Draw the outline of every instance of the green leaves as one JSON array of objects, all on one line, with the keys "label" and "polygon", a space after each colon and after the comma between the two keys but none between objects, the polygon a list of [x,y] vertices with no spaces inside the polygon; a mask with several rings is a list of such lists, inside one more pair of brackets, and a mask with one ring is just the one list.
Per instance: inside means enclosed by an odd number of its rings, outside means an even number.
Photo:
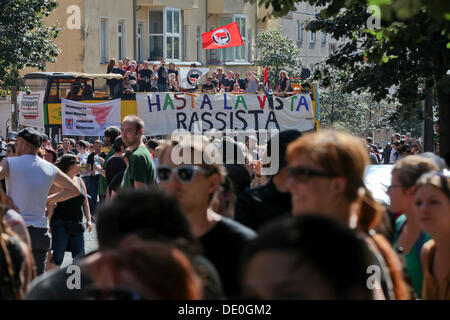
[{"label": "green leaves", "polygon": [[59,52],[57,46],[52,42],[58,35],[59,29],[55,27],[45,25],[43,21],[44,16],[56,8],[56,0],[1,0],[0,6],[0,88],[9,88],[17,84],[19,79],[19,70],[28,67],[36,67],[43,70],[46,62],[54,61]]}]

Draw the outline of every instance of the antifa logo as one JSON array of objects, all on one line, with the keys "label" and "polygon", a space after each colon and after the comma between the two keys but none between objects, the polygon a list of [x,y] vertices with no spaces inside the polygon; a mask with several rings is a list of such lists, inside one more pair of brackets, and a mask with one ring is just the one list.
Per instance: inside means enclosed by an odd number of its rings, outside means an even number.
[{"label": "antifa logo", "polygon": [[69,129],[73,129],[73,119],[66,119],[66,128]]},{"label": "antifa logo", "polygon": [[200,70],[196,69],[190,69],[187,75],[187,82],[192,86],[196,86],[197,82],[202,75],[203,74]]},{"label": "antifa logo", "polygon": [[223,46],[227,45],[231,40],[231,38],[229,32],[225,29],[219,29],[213,33],[212,38],[213,41],[216,45]]}]

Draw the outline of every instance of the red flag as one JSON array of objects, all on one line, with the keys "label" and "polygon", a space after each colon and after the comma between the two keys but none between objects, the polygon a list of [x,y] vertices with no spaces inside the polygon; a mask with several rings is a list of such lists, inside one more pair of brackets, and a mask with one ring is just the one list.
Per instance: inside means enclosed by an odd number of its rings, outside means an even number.
[{"label": "red flag", "polygon": [[223,48],[243,46],[243,41],[239,29],[237,22],[233,22],[233,23],[223,26],[211,31],[202,34],[203,49],[218,49]]},{"label": "red flag", "polygon": [[264,75],[264,79],[263,81],[265,85],[268,83],[268,66],[265,67]]}]

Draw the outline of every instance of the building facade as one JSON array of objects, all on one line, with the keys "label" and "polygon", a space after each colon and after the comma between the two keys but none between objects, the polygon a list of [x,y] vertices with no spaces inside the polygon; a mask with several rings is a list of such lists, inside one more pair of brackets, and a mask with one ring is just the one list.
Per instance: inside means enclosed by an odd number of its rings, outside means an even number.
[{"label": "building facade", "polygon": [[[100,0],[60,0],[57,9],[47,18],[46,23],[50,25],[56,24],[63,29],[56,42],[61,50],[56,62],[47,64],[46,71],[55,72],[71,72],[104,73],[111,57],[121,61],[126,57],[141,63],[145,60],[155,63],[162,58],[173,62],[178,66],[188,66],[193,63],[214,68],[218,66],[225,66],[229,69],[245,72],[254,58],[253,46],[257,30],[257,5],[238,0],[126,0],[122,1]],[[238,23],[244,43],[242,47],[213,50],[203,50],[201,34],[234,21]]]}]

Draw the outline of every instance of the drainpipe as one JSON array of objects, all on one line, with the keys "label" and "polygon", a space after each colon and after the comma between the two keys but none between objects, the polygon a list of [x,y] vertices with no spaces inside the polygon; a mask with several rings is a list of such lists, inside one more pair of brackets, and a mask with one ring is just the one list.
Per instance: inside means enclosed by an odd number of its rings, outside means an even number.
[{"label": "drainpipe", "polygon": [[137,0],[133,0],[133,32],[134,36],[133,41],[133,47],[134,59],[132,60],[136,60],[137,58],[137,45],[136,41],[137,35],[137,24],[136,26],[137,21],[136,14]]},{"label": "drainpipe", "polygon": [[[205,0],[205,32],[208,32],[208,1],[210,0]],[[208,54],[206,50],[205,51],[205,65],[208,65],[209,63]]]}]

